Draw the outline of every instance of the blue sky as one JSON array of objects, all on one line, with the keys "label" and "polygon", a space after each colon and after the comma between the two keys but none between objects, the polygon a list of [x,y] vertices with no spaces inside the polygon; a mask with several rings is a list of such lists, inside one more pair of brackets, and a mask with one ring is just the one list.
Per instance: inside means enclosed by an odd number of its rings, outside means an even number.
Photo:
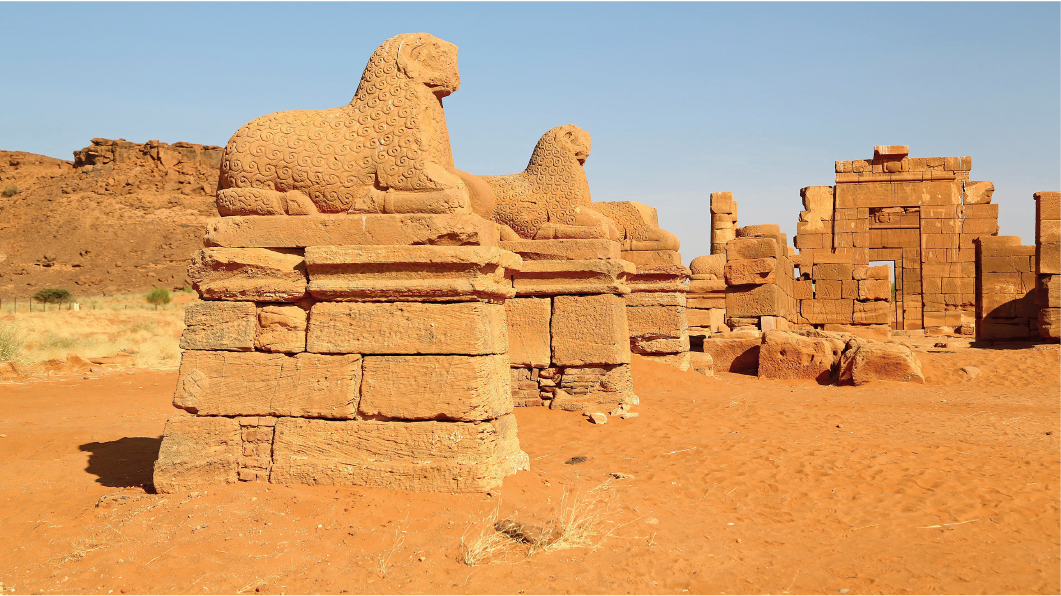
[{"label": "blue sky", "polygon": [[29,151],[67,159],[93,137],[223,144],[242,123],[275,110],[328,108],[349,102],[371,51],[386,38],[401,32],[426,31],[458,45],[462,88],[444,101],[457,167],[480,175],[521,172],[540,134],[555,126],[572,122],[591,133],[594,145],[586,167],[594,200],[638,200],[658,208],[661,225],[681,236],[684,261],[709,252],[709,192],[732,191],[740,206],[740,225],[775,223],[794,236],[802,186],[832,184],[834,160],[870,158],[875,144],[908,144],[913,156],[973,156],[973,180],[994,180],[1002,233],[1034,242],[1034,191],[1061,189],[1061,3],[1046,3],[123,3],[1,3],[0,70],[0,149]]}]

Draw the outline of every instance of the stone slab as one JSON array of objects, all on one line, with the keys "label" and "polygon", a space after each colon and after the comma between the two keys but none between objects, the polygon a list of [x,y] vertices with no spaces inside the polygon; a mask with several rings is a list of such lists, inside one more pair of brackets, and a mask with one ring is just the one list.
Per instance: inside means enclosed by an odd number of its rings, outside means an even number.
[{"label": "stone slab", "polygon": [[627,294],[632,290],[627,284],[628,277],[636,271],[636,265],[624,260],[598,259],[594,260],[541,260],[524,262],[519,272],[513,273],[513,286],[518,296],[551,296],[565,294]]},{"label": "stone slab", "polygon": [[361,356],[355,354],[332,356],[303,353],[294,356],[259,352],[190,351],[183,352],[173,402],[174,406],[204,416],[298,416],[346,419],[355,418],[362,374]]},{"label": "stone slab", "polygon": [[363,374],[358,414],[367,417],[382,417],[407,420],[430,420],[482,421],[497,418],[512,411],[512,394],[510,384],[509,359],[503,354],[480,356],[421,355],[415,356],[365,356],[363,363]]},{"label": "stone slab", "polygon": [[508,340],[504,305],[479,302],[436,303],[424,302],[319,302],[312,306],[308,330],[307,351],[319,353],[400,355],[405,354],[439,354],[472,355],[500,354],[508,352]]},{"label": "stone slab", "polygon": [[621,259],[620,243],[605,239],[551,239],[549,240],[527,240],[501,241],[499,247],[504,250],[510,251],[519,255],[525,260],[583,260],[606,259]]},{"label": "stone slab", "polygon": [[301,251],[252,248],[207,248],[199,251],[194,255],[187,275],[203,300],[215,300],[285,302],[295,301],[305,297],[307,281],[304,260]]},{"label": "stone slab", "polygon": [[179,345],[182,350],[220,350],[243,351],[253,350],[255,345],[256,311],[255,304],[251,302],[202,301],[189,304],[185,307],[185,328],[181,336]]},{"label": "stone slab", "polygon": [[551,361],[551,339],[550,322],[552,311],[552,302],[550,298],[527,297],[510,299],[505,302],[505,306],[509,343],[509,358],[513,366],[548,367]]},{"label": "stone slab", "polygon": [[239,216],[223,217],[208,226],[204,241],[207,246],[272,248],[299,248],[311,246],[348,245],[379,245],[496,246],[500,239],[499,226],[474,214],[339,214],[334,215],[282,216]]},{"label": "stone slab", "polygon": [[356,485],[426,492],[444,492],[455,493],[482,492],[499,487],[504,477],[528,466],[527,456],[519,448],[514,415],[509,414],[495,421],[477,423],[428,421],[418,422],[341,421],[283,418],[276,425],[270,482],[280,484],[321,485]]},{"label": "stone slab", "polygon": [[309,304],[277,304],[259,303],[257,307],[254,345],[255,349],[268,352],[298,353],[306,351],[306,341]]},{"label": "stone slab", "polygon": [[625,303],[622,297],[608,294],[583,296],[556,296],[553,300],[553,312],[551,322],[552,363],[557,366],[580,366],[600,364],[625,364],[630,362],[629,330]]},{"label": "stone slab", "polygon": [[219,417],[181,416],[167,420],[157,459],[154,464],[153,483],[157,493],[175,493],[186,492],[207,486],[217,486],[236,482],[242,446],[240,427],[236,419]]}]

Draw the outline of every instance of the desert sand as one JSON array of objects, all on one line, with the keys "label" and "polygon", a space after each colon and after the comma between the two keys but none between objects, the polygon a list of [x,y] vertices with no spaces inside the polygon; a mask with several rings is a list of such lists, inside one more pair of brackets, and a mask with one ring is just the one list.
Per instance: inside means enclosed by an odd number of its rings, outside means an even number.
[{"label": "desert sand", "polygon": [[[356,487],[298,487],[243,483],[180,494],[152,495],[151,477],[176,378],[176,370],[121,369],[5,380],[0,387],[0,523],[5,539],[0,550],[0,580],[6,593],[844,593],[1055,593],[1059,592],[1059,347],[1019,345],[1009,349],[979,349],[955,339],[943,350],[924,339],[917,348],[927,385],[878,382],[858,387],[823,386],[810,381],[768,381],[722,371],[711,378],[633,356],[639,417],[595,426],[578,414],[542,408],[516,408],[521,446],[531,457],[531,470],[507,478],[499,491],[468,495],[426,494]],[[574,501],[587,513],[588,546],[540,550],[505,539],[475,567],[464,563],[462,546],[489,535],[497,518],[544,525],[560,516]],[[978,367],[983,376],[970,381],[963,366]]]}]

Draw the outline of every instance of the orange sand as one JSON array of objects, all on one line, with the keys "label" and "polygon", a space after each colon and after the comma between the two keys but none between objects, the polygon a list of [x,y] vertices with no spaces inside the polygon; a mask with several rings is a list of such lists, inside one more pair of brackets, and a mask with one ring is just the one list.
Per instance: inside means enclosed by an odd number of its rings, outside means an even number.
[{"label": "orange sand", "polygon": [[[176,371],[97,374],[0,384],[0,549],[0,578],[7,593],[264,593],[835,593],[1059,593],[1059,351],[1054,345],[1045,349],[987,350],[965,348],[920,354],[929,386],[881,383],[856,388],[821,386],[808,382],[759,381],[753,377],[721,372],[716,380],[634,358],[640,417],[594,426],[575,414],[536,408],[517,409],[521,443],[531,458],[532,470],[509,478],[495,495],[418,494],[356,487],[290,487],[244,483],[177,495],[144,495],[170,406]],[[495,563],[469,567],[458,561],[462,533],[480,527],[500,501],[500,516],[540,524],[552,518],[565,490],[585,495],[616,471],[634,477],[610,480],[598,493],[610,496],[600,529],[612,532],[596,547],[533,553],[510,542]],[[970,382],[958,368],[977,365],[984,376]],[[101,496],[117,493],[131,498],[95,507]],[[581,454],[589,461],[571,466],[562,462]],[[378,570],[382,552],[387,573]]]}]

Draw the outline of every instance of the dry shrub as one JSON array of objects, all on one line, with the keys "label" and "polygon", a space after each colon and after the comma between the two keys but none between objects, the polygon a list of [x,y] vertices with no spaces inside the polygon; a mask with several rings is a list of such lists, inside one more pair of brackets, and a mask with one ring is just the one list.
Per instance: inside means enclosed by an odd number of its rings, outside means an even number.
[{"label": "dry shrub", "polygon": [[26,330],[16,323],[0,323],[0,362],[24,362],[28,359],[24,352],[27,334]]},{"label": "dry shrub", "polygon": [[614,493],[609,487],[609,480],[591,489],[584,495],[577,494],[572,495],[565,491],[558,508],[557,521],[559,531],[557,539],[540,547],[544,550],[549,551],[583,547],[596,548],[620,526],[615,526],[606,532],[603,527],[607,521],[615,512],[609,506]]},{"label": "dry shrub", "polygon": [[382,576],[386,576],[389,562],[393,556],[404,543],[404,537],[400,533],[400,526],[395,529],[395,535],[391,547],[387,550],[382,551],[378,556],[377,561],[377,572]]},{"label": "dry shrub", "polygon": [[459,561],[470,567],[493,561],[503,552],[510,542],[507,536],[495,530],[495,521],[498,519],[501,505],[500,499],[491,513],[467,528],[461,538]]}]

